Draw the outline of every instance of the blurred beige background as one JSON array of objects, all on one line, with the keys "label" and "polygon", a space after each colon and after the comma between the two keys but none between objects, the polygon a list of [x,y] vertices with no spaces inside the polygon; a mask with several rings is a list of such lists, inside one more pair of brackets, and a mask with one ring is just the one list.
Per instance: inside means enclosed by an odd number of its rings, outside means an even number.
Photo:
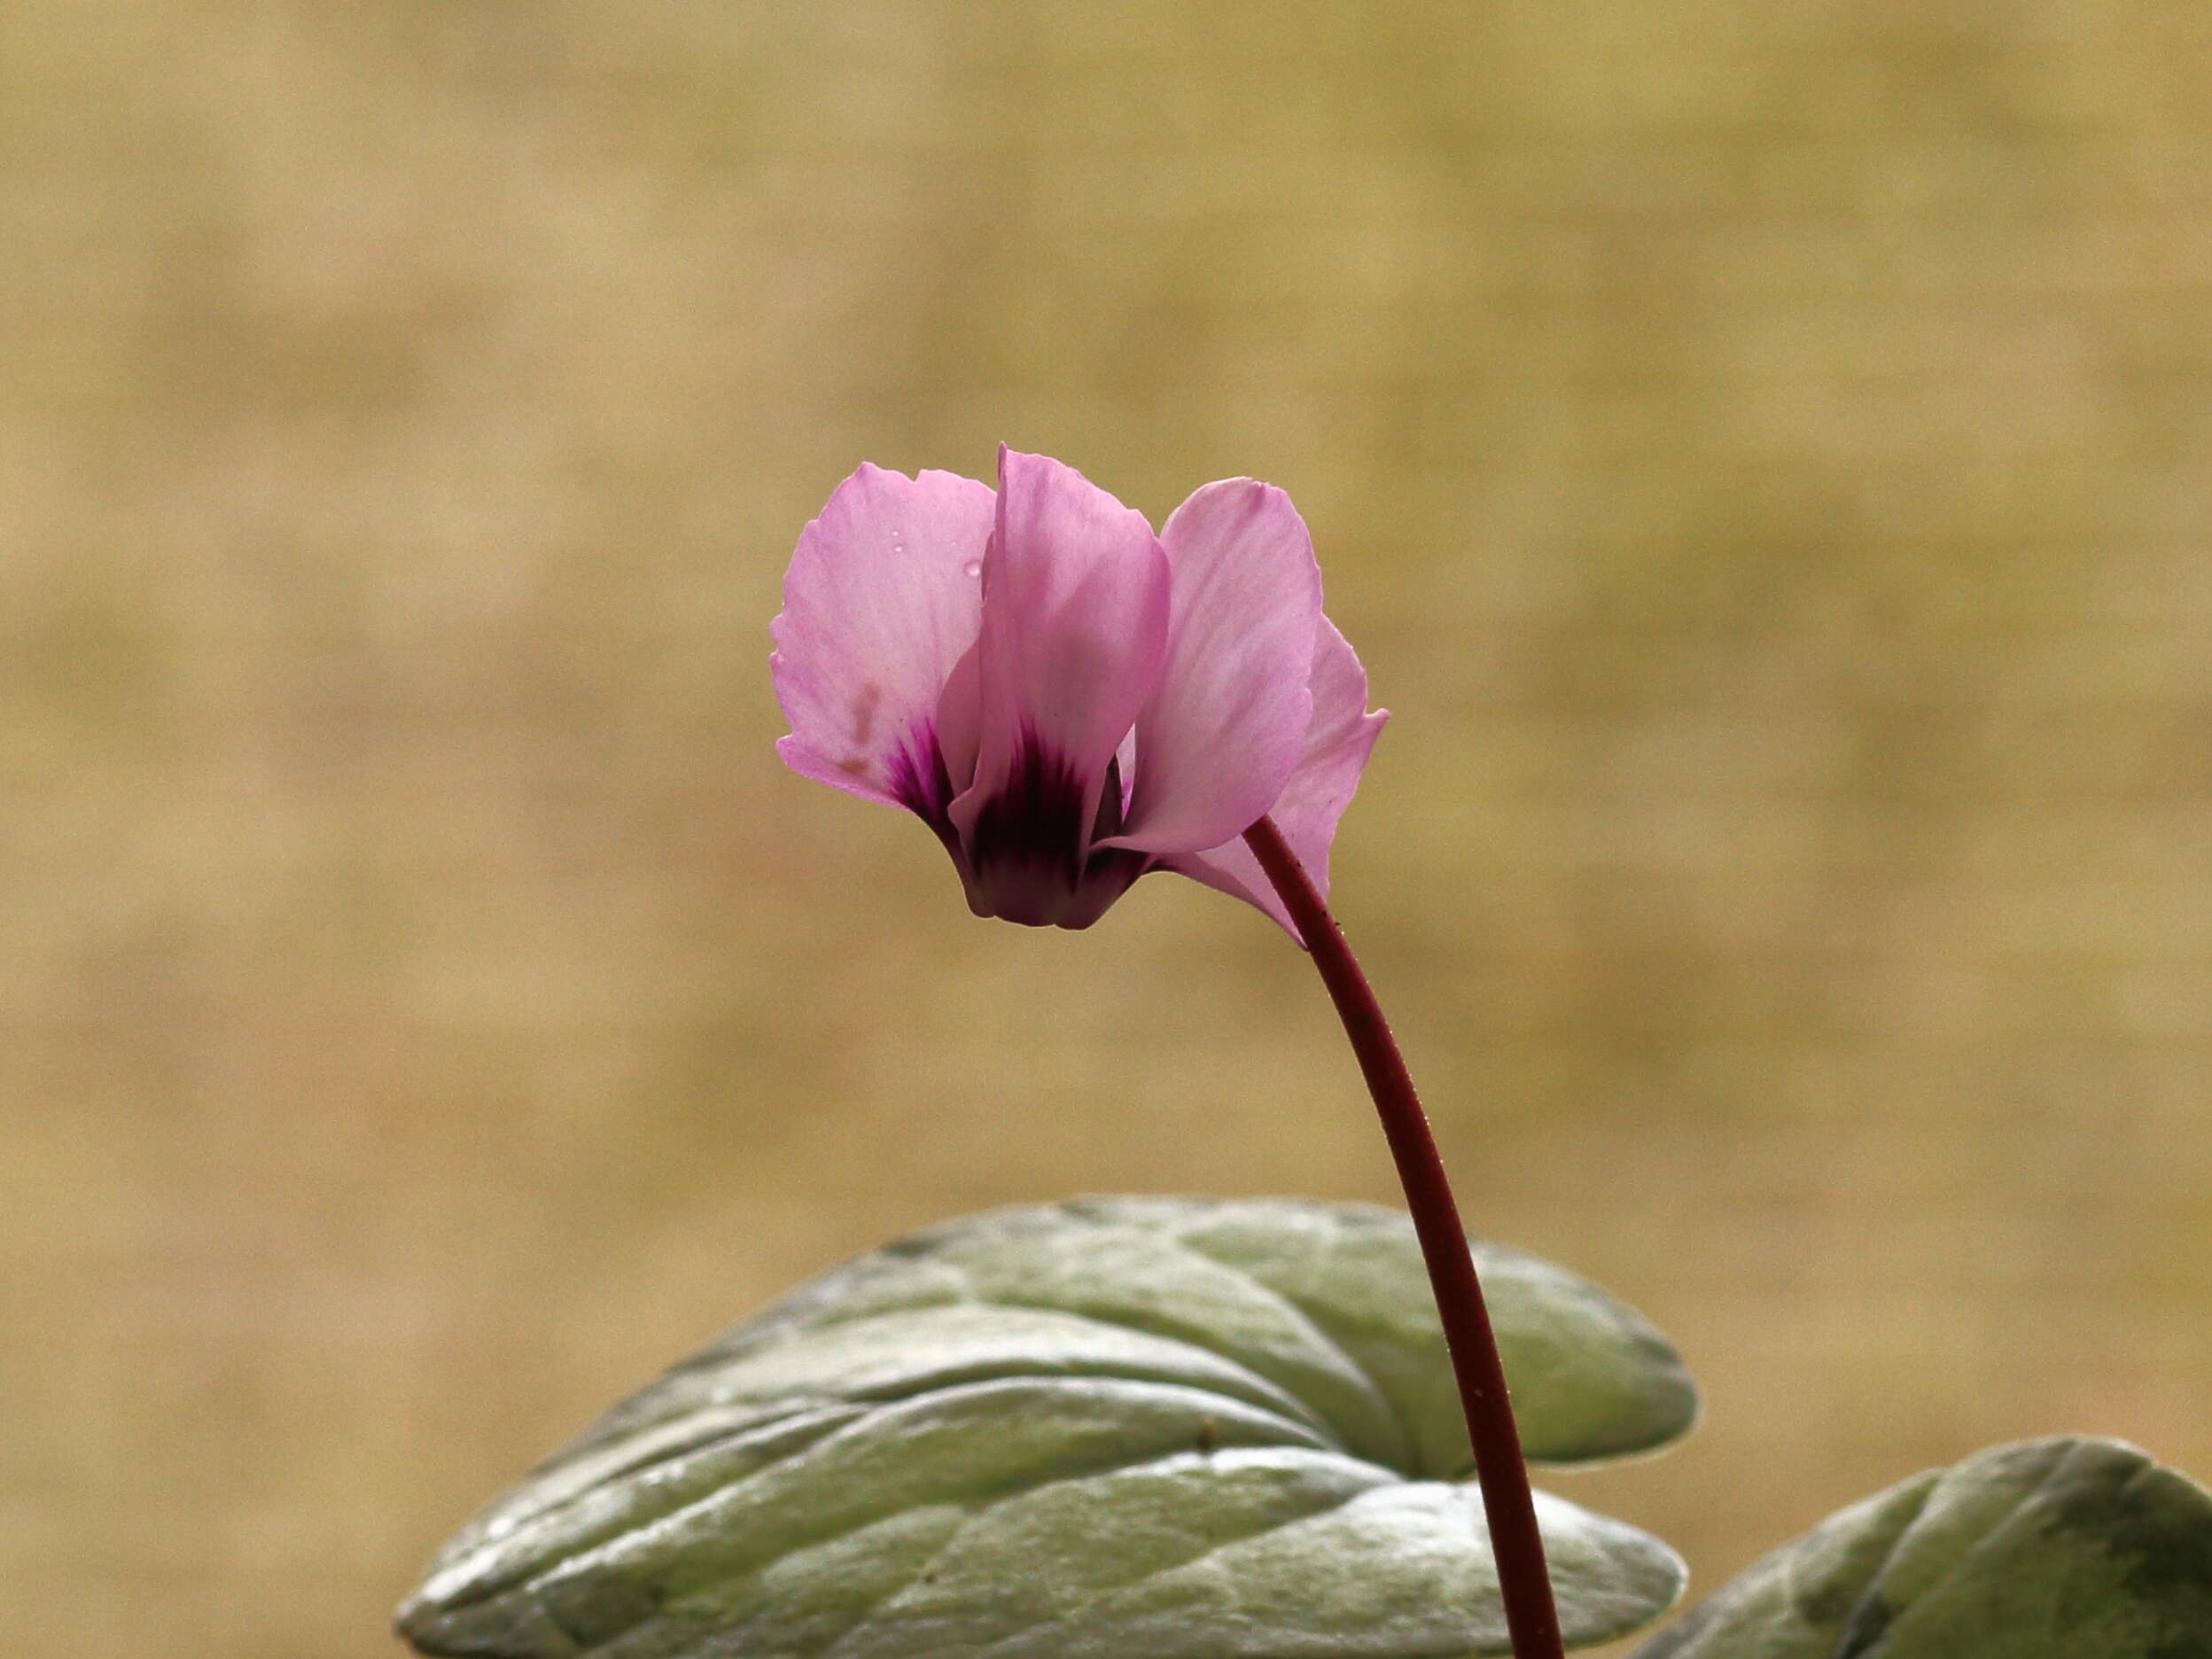
[{"label": "blurred beige background", "polygon": [[1707,1425],[1669,1460],[1563,1483],[1682,1546],[1704,1588],[1847,1499],[1990,1441],[2066,1427],[2118,1432],[2212,1476],[2212,27],[2197,4],[1523,0],[1492,5],[212,3],[10,1],[0,35],[0,1606],[8,1651],[51,1659],[388,1655],[387,1609],[452,1524],[605,1403],[780,1289],[839,1257],[952,1211],[1088,1189],[1392,1193],[1357,1079],[1305,964],[1259,917],[1191,884],[1149,880],[1087,936],[976,923],[926,832],[781,771],[764,634],[796,531],[857,461],[986,472],[999,439],[1067,457],[1157,518],[1200,480],[1250,471],[1285,485],[1312,523],[1337,617],[1396,716],[1339,844],[1339,909],[1396,1016],[1477,1226],[1604,1281],[1676,1336],[1707,1386]]}]

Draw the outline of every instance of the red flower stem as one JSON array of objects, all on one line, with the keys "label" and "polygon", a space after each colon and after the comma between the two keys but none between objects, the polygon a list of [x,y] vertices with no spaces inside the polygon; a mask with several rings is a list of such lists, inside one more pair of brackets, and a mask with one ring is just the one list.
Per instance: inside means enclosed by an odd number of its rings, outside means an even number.
[{"label": "red flower stem", "polygon": [[1246,830],[1245,839],[1294,920],[1340,1016],[1377,1109],[1426,1262],[1462,1401],[1515,1659],[1562,1659],[1563,1647],[1524,1459],[1492,1323],[1446,1173],[1413,1082],[1372,989],[1317,889],[1268,817]]}]

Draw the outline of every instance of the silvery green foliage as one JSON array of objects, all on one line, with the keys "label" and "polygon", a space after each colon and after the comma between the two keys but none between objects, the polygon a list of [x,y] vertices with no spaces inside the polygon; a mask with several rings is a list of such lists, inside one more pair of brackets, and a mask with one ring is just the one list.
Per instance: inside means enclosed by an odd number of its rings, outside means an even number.
[{"label": "silvery green foliage", "polygon": [[1640,1648],[1635,1659],[2212,1659],[2212,1493],[2130,1446],[2107,1439],[2057,1437],[1990,1448],[1948,1469],[1923,1473],[1833,1516],[1808,1534],[1761,1560],[1684,1620]]},{"label": "silvery green foliage", "polygon": [[[835,1655],[837,1659],[1383,1659],[1507,1651],[1479,1498],[1460,1484],[1469,1455],[1428,1283],[1406,1218],[1378,1208],[1306,1202],[1133,1198],[1006,1210],[939,1226],[830,1273],[725,1336],[609,1414],[454,1538],[400,1615],[401,1632],[425,1653],[516,1659],[726,1659]],[[1660,1445],[1689,1426],[1695,1396],[1674,1351],[1647,1323],[1584,1281],[1525,1255],[1476,1246],[1531,1453],[1565,1463]],[[1682,1565],[1658,1540],[1545,1494],[1538,1499],[1566,1629],[1580,1645],[1645,1625],[1680,1594]]]}]

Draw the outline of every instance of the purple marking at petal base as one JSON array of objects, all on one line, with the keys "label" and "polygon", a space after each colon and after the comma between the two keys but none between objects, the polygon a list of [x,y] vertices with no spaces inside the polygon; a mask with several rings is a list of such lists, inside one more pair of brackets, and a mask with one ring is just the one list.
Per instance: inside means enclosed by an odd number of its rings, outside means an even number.
[{"label": "purple marking at petal base", "polygon": [[954,793],[933,721],[917,721],[885,761],[886,786],[891,795],[943,834],[949,832],[948,806]]},{"label": "purple marking at petal base", "polygon": [[965,888],[973,889],[972,868],[950,818],[949,805],[955,792],[934,722],[916,721],[885,760],[886,789],[899,803],[915,814],[932,830],[951,856]]}]

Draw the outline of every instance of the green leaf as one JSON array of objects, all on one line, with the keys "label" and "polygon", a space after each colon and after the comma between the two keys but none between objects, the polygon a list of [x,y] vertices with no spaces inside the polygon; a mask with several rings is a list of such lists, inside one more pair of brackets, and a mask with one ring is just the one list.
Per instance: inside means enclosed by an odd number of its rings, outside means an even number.
[{"label": "green leaf", "polygon": [[[1459,1484],[1468,1453],[1433,1305],[1408,1221],[1379,1208],[1305,1202],[1128,1198],[1013,1209],[942,1225],[830,1272],[685,1362],[609,1414],[462,1531],[399,1615],[401,1632],[425,1653],[512,1659],[696,1659],[835,1654],[837,1659],[1209,1659],[1237,1654],[1359,1659],[1507,1651],[1479,1498]],[[1526,1437],[1547,1460],[1584,1460],[1647,1449],[1683,1431],[1695,1396],[1674,1351],[1645,1322],[1585,1282],[1527,1256],[1477,1246]],[[1546,1494],[1538,1499],[1564,1624],[1577,1646],[1647,1624],[1680,1593],[1680,1562],[1659,1541]]]},{"label": "green leaf", "polygon": [[1761,1560],[1683,1621],[1641,1647],[1635,1659],[2212,1659],[2212,1493],[2129,1445],[2103,1438],[2057,1437],[1990,1448],[1946,1470],[1925,1472],[1833,1516],[1805,1536]]}]

